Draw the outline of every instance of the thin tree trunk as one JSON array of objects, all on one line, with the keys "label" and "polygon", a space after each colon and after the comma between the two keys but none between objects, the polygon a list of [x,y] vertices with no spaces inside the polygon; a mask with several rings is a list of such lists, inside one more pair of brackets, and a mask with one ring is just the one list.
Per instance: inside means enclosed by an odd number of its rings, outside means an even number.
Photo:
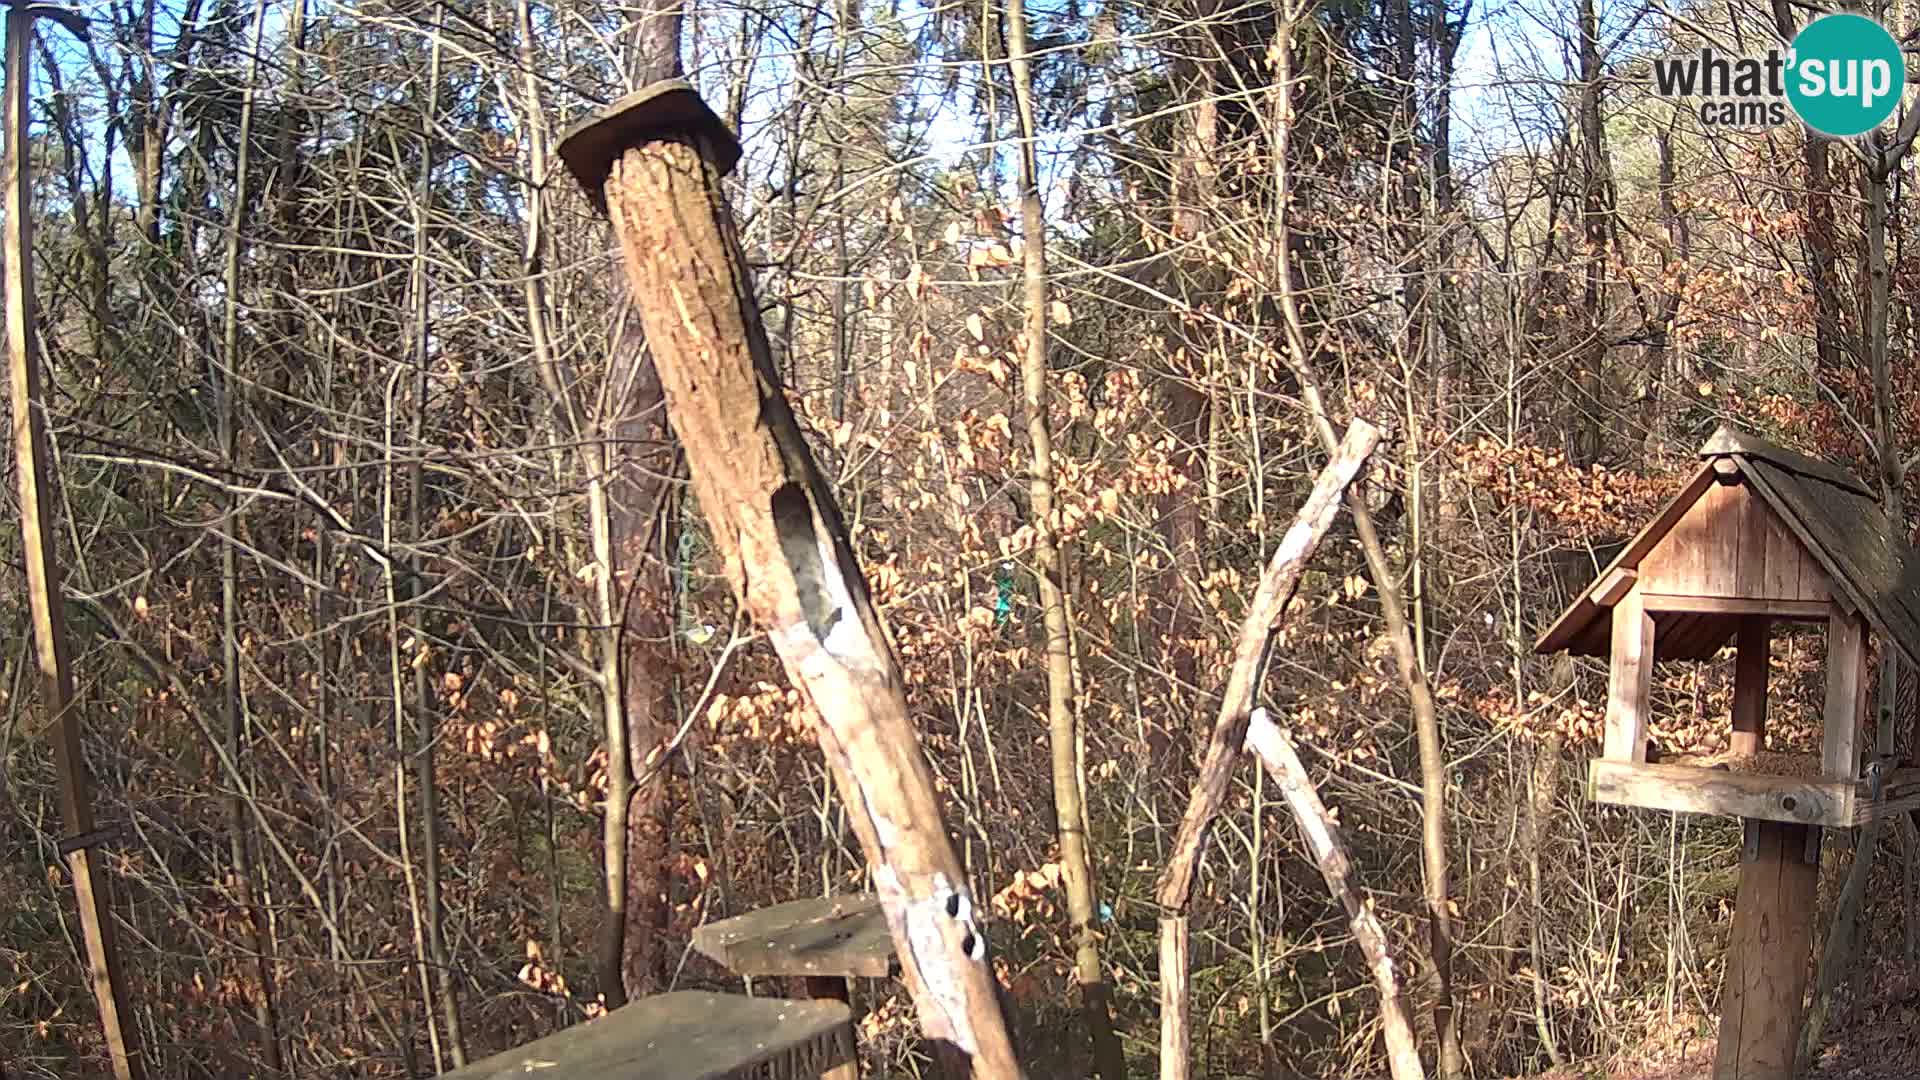
[{"label": "thin tree trunk", "polygon": [[[36,668],[41,680],[40,706],[52,746],[59,783],[61,824],[68,838],[93,833],[91,778],[85,760],[73,675],[53,522],[55,472],[46,422],[33,269],[32,189],[29,154],[29,51],[34,15],[24,4],[9,8],[6,15],[4,292],[12,442],[19,496],[21,542]],[[137,1028],[128,1009],[102,858],[89,841],[73,848],[64,856],[73,885],[90,980],[116,1080],[141,1080],[147,1074]]]},{"label": "thin tree trunk", "polygon": [[[438,723],[428,679],[428,664],[417,662],[412,666],[416,748],[414,753],[417,776],[426,936],[445,1033],[446,1049],[454,1067],[464,1066],[467,1060],[455,974],[446,943],[439,848],[437,770]],[[428,87],[421,123],[421,161],[415,204],[413,274],[415,380],[412,423],[412,449],[409,470],[409,529],[416,540],[425,536],[424,425],[429,404],[432,330],[431,281],[427,261],[431,231],[432,178],[442,59],[442,38],[437,29],[444,16],[444,3],[435,7],[427,75]],[[427,637],[422,614],[416,611],[413,634],[419,648],[425,650]],[[414,583],[421,579],[421,563],[416,555],[412,563]]]},{"label": "thin tree trunk", "polygon": [[1096,889],[1076,752],[1078,735],[1073,692],[1068,619],[1063,591],[1064,564],[1055,528],[1048,377],[1048,293],[1044,212],[1039,187],[1031,64],[1028,58],[1024,0],[1009,0],[1006,21],[1009,58],[1020,125],[1018,168],[1022,211],[1025,319],[1022,379],[1031,453],[1029,486],[1035,535],[1035,560],[1046,635],[1046,666],[1053,795],[1063,877],[1074,948],[1074,969],[1097,1072],[1105,1080],[1125,1080],[1125,1059],[1113,1025],[1094,923]]},{"label": "thin tree trunk", "polygon": [[[1409,694],[1421,766],[1422,848],[1430,950],[1434,974],[1433,1022],[1440,1044],[1438,1072],[1444,1080],[1454,1080],[1464,1069],[1452,994],[1453,936],[1445,813],[1446,766],[1431,686],[1417,658],[1398,587],[1398,579],[1387,559],[1362,492],[1348,492],[1347,500],[1380,605],[1385,629],[1404,690]],[[1290,251],[1290,139],[1293,117],[1291,94],[1291,39],[1297,13],[1288,13],[1275,31],[1275,77],[1270,91],[1274,105],[1274,189],[1278,205],[1276,247],[1282,253]],[[1339,441],[1308,360],[1311,352],[1290,269],[1284,266],[1276,279],[1286,338],[1282,356],[1300,385],[1300,396],[1325,449],[1335,454]]]},{"label": "thin tree trunk", "polygon": [[[1671,330],[1679,309],[1680,293],[1678,287],[1666,287],[1658,293],[1659,308],[1649,329],[1642,414],[1642,459],[1648,461],[1657,447],[1662,424]],[[1655,130],[1654,136],[1657,159],[1657,188],[1659,209],[1667,230],[1667,243],[1661,254],[1662,281],[1671,282],[1674,263],[1685,264],[1689,258],[1690,238],[1687,223],[1678,210],[1676,198],[1676,179],[1672,139],[1680,109],[1675,108],[1666,126]]]},{"label": "thin tree trunk", "polygon": [[[1888,352],[1889,274],[1887,251],[1890,176],[1904,154],[1889,154],[1885,140],[1875,134],[1872,144],[1880,158],[1866,169],[1867,204],[1865,208],[1869,292],[1864,328],[1875,391],[1876,453],[1880,467],[1884,501],[1895,540],[1906,541],[1903,500],[1904,472],[1893,421],[1894,401]],[[1867,887],[1885,828],[1885,817],[1876,815],[1861,829],[1852,864],[1842,888],[1822,950],[1816,986],[1807,1012],[1795,1068],[1796,1076],[1805,1076],[1824,1039],[1836,992],[1855,956]],[[1891,761],[1899,672],[1898,650],[1883,642],[1877,707],[1876,750],[1868,775],[1877,776]]]},{"label": "thin tree trunk", "polygon": [[1580,329],[1586,335],[1578,361],[1579,407],[1582,421],[1576,442],[1575,463],[1583,466],[1595,462],[1604,441],[1601,395],[1606,384],[1604,376],[1606,358],[1604,296],[1604,262],[1607,245],[1605,185],[1605,131],[1600,108],[1601,76],[1597,17],[1594,0],[1580,0],[1578,7],[1580,89],[1578,115],[1582,156],[1582,187],[1581,220],[1584,243],[1582,302],[1587,324]]},{"label": "thin tree trunk", "polygon": [[[1829,139],[1809,130],[1800,139],[1806,186],[1806,227],[1804,235],[1810,280],[1813,288],[1815,309],[1815,374],[1822,380],[1832,380],[1841,372],[1844,361],[1840,293],[1835,272],[1835,234]],[[1792,41],[1799,26],[1791,0],[1770,0],[1775,26],[1781,41]]]},{"label": "thin tree trunk", "polygon": [[[591,523],[597,567],[596,598],[601,624],[601,680],[609,781],[603,844],[608,917],[602,927],[596,960],[596,982],[611,1008],[660,989],[668,912],[665,882],[671,826],[667,771],[660,756],[672,732],[672,658],[660,565],[649,553],[669,491],[673,459],[660,381],[636,317],[624,314],[616,333],[593,421],[592,449],[580,458],[587,466]],[[653,0],[644,6],[636,31],[632,70],[641,86],[682,76],[682,0]],[[533,50],[530,4],[519,0],[528,114],[533,124],[533,186],[541,187],[550,169],[544,134],[538,127],[540,92]],[[546,251],[533,251],[528,272],[530,305],[537,303],[546,322],[544,291],[537,286]]]},{"label": "thin tree trunk", "polygon": [[[223,285],[225,296],[217,423],[221,452],[229,470],[238,471],[237,402],[241,385],[238,327],[241,237],[250,178],[250,146],[260,51],[265,29],[266,0],[257,0],[252,39],[239,117],[233,201],[229,208]],[[229,848],[235,898],[248,926],[257,986],[248,987],[263,1064],[274,1075],[283,1072],[283,1066],[274,1011],[274,980],[264,914],[253,897],[247,835],[249,789],[236,784],[228,800]],[[228,751],[236,761],[244,761],[249,722],[241,684],[237,549],[240,531],[238,495],[227,495],[223,526],[230,536],[221,546],[222,686]]]},{"label": "thin tree trunk", "polygon": [[1529,768],[1522,843],[1528,872],[1529,917],[1528,924],[1533,1015],[1536,1031],[1551,1063],[1557,1068],[1564,1063],[1554,1036],[1550,1018],[1542,933],[1545,914],[1542,867],[1541,863],[1547,817],[1554,802],[1562,738],[1556,731],[1534,748],[1535,759]]}]

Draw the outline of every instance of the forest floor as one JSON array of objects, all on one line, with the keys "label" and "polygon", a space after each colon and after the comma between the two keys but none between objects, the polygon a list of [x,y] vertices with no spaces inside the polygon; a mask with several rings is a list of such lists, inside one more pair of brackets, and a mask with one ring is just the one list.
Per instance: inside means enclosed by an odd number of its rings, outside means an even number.
[{"label": "forest floor", "polygon": [[[1856,1008],[1828,1038],[1826,1047],[1808,1080],[1915,1080],[1920,1077],[1920,980],[1908,980],[1880,987],[1863,1006]],[[1543,1073],[1532,1080],[1711,1080],[1715,1046],[1711,1039],[1690,1046],[1678,1056],[1664,1061],[1618,1062],[1611,1066],[1574,1066]]]}]

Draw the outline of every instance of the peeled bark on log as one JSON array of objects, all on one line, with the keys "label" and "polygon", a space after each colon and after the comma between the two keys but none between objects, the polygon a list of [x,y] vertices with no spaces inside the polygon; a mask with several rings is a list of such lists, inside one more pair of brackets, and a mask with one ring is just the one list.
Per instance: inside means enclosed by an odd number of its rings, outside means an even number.
[{"label": "peeled bark on log", "polygon": [[1342,496],[1379,440],[1380,432],[1366,421],[1355,419],[1272,556],[1246,612],[1221,705],[1197,781],[1155,896],[1163,909],[1162,928],[1162,1080],[1180,1080],[1187,1075],[1187,1043],[1176,1031],[1187,1011],[1188,973],[1184,965],[1168,971],[1166,959],[1185,954],[1168,943],[1168,934],[1183,926],[1200,857],[1210,828],[1226,798],[1233,767],[1245,742],[1251,706],[1271,638],[1279,625],[1308,562],[1335,516]]},{"label": "peeled bark on log", "polygon": [[[937,1047],[967,1054],[976,1078],[1020,1076],[997,1000],[973,898],[943,822],[931,775],[907,709],[903,680],[890,638],[873,604],[835,501],[805,442],[781,387],[716,168],[726,158],[717,133],[683,134],[664,124],[618,146],[602,192],[622,248],[627,277],[664,385],[670,420],[686,452],[692,486],[710,526],[727,579],[741,603],[768,635],[791,680],[818,712],[817,737],[866,855],[924,1031]],[[570,136],[609,138],[604,128]]]},{"label": "peeled bark on log", "polygon": [[1265,709],[1255,709],[1250,717],[1246,746],[1261,760],[1270,776],[1278,783],[1329,889],[1349,914],[1350,926],[1381,996],[1381,1018],[1393,1080],[1424,1080],[1424,1073],[1408,1012],[1394,968],[1383,927],[1350,879],[1351,863],[1337,826],[1317,793],[1289,738],[1267,717]]}]

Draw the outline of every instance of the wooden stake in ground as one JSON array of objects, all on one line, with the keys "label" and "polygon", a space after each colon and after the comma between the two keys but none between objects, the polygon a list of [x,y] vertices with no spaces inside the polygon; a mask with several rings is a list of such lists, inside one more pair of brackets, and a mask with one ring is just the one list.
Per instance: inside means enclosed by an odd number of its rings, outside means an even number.
[{"label": "wooden stake in ground", "polygon": [[1210,827],[1225,801],[1233,769],[1245,743],[1256,683],[1274,631],[1278,628],[1307,563],[1333,520],[1342,496],[1379,440],[1380,432],[1366,421],[1355,419],[1269,561],[1244,617],[1229,677],[1197,781],[1156,893],[1162,911],[1160,935],[1162,1025],[1161,1080],[1185,1080],[1189,1075],[1187,1020],[1188,1015],[1187,912],[1198,864]]},{"label": "wooden stake in ground", "polygon": [[1264,709],[1254,709],[1249,720],[1246,747],[1258,757],[1279,787],[1333,896],[1342,903],[1349,916],[1351,928],[1381,995],[1381,1017],[1393,1080],[1424,1080],[1424,1072],[1410,1021],[1382,925],[1350,879],[1351,863],[1336,824],[1316,791],[1290,739],[1268,718]]},{"label": "wooden stake in ground", "polygon": [[1020,1076],[995,994],[976,904],[945,829],[929,769],[907,710],[902,673],[853,551],[837,504],[802,437],[774,365],[720,179],[740,157],[732,135],[685,82],[673,79],[644,88],[567,133],[559,152],[592,199],[605,205],[623,252],[627,278],[663,383],[670,420],[685,450],[692,483],[733,591],[758,625],[765,629],[791,680],[819,713],[818,739],[867,858],[923,1030],[951,1065],[963,1056],[975,1077],[1002,1080]]},{"label": "wooden stake in ground", "polygon": [[97,836],[92,816],[90,784],[81,744],[80,711],[76,707],[53,527],[53,470],[45,424],[32,271],[31,185],[27,144],[29,53],[34,17],[45,14],[84,39],[86,22],[73,12],[39,4],[8,7],[6,22],[6,234],[4,246],[5,308],[13,437],[35,657],[41,680],[41,704],[53,742],[60,789],[62,820],[69,841],[61,844],[71,874],[92,983],[116,1077],[126,1080],[145,1076],[136,1033],[130,1021],[108,905],[106,877],[92,846]]}]

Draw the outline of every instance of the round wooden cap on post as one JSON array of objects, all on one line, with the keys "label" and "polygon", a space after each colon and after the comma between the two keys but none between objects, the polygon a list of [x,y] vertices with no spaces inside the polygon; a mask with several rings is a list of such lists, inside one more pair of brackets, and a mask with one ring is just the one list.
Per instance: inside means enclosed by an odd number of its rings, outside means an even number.
[{"label": "round wooden cap on post", "polygon": [[558,148],[561,158],[598,210],[605,211],[604,185],[614,163],[624,152],[646,142],[678,135],[696,136],[697,144],[712,147],[713,163],[721,176],[729,175],[741,158],[743,149],[734,135],[685,79],[678,78],[654,82],[616,101],[567,129]]}]

